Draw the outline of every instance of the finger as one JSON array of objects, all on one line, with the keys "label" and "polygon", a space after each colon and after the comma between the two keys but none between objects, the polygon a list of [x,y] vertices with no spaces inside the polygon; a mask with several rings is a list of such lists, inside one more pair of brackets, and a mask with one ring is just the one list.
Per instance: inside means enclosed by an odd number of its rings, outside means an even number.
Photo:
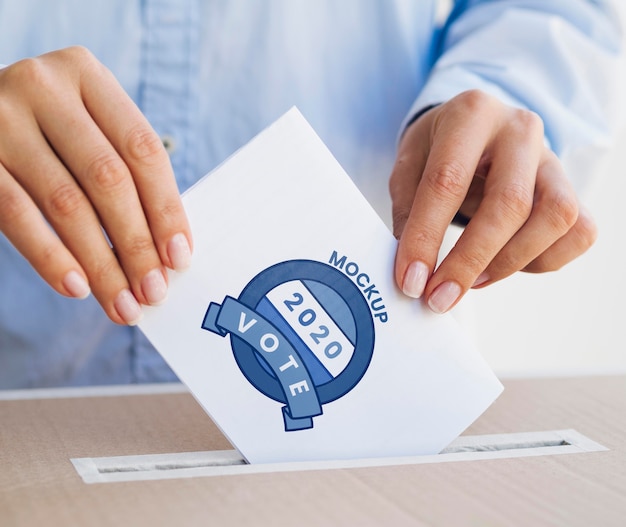
[{"label": "finger", "polygon": [[8,172],[0,164],[0,229],[47,283],[62,295],[78,298],[85,298],[91,294],[86,275],[80,265],[46,223],[35,204]]},{"label": "finger", "polygon": [[[483,120],[492,121],[494,112],[490,103],[472,93],[457,97],[446,105],[446,111],[437,114],[438,119],[423,172],[415,193],[408,219],[402,232],[397,253],[395,270],[396,280],[405,294],[417,298],[421,296],[429,274],[434,268],[444,235],[451,221],[463,202],[485,147],[490,142],[491,128],[484,126]],[[409,127],[400,148],[410,148],[419,143],[421,137],[413,138],[414,131]],[[419,178],[419,174],[408,172],[406,177]],[[410,171],[408,164],[404,170]]]},{"label": "finger", "polygon": [[[130,290],[128,282],[103,233],[98,217],[86,196],[39,131],[32,115],[7,115],[22,134],[7,134],[3,139],[0,156],[6,169],[37,206],[57,234],[63,244],[82,268],[93,293],[107,314],[114,322],[122,324],[135,324],[141,316],[141,310]],[[11,240],[34,263],[35,269],[55,287],[59,276],[72,270],[70,263],[55,260],[59,252],[51,253],[48,261],[39,261],[30,255],[32,250],[24,243],[36,244],[36,240],[41,236],[43,248],[47,239],[45,231],[34,229],[31,234],[14,231]]]},{"label": "finger", "polygon": [[[2,139],[0,157],[11,174],[31,197],[56,232],[65,246],[80,264],[86,274],[94,295],[114,322],[133,324],[141,317],[140,306],[128,289],[128,283],[102,232],[98,218],[86,197],[41,133],[33,112],[43,115],[56,108],[68,98],[75,97],[71,82],[75,81],[70,74],[65,79],[61,73],[73,71],[64,63],[58,64],[56,68],[50,68],[49,59],[59,56],[51,53],[47,59],[29,59],[19,62],[3,71],[3,84],[13,88],[8,92],[13,96],[4,100],[0,116],[4,130],[20,130],[19,134],[6,133]],[[77,142],[75,131],[71,129],[65,139],[69,142]]]},{"label": "finger", "polygon": [[543,147],[543,126],[537,115],[516,109],[500,128],[497,139],[491,147],[492,158],[485,182],[483,198],[476,212],[455,246],[441,263],[428,284],[426,291],[429,307],[438,314],[450,309],[475,282],[496,256],[526,222],[531,213],[536,176]]},{"label": "finger", "polygon": [[[166,293],[166,276],[132,177],[126,165],[79,102],[67,100],[60,103],[39,120],[45,135],[78,182],[92,204],[111,242],[116,250],[117,257],[128,280],[131,290],[139,302],[145,304],[158,304],[164,300]],[[64,139],[71,130],[80,137],[80,141],[68,142]],[[60,233],[68,229],[68,225],[62,224],[57,227]],[[77,256],[85,252],[85,248],[76,248]]]},{"label": "finger", "polygon": [[598,233],[597,226],[591,214],[586,208],[579,206],[579,213],[573,226],[564,236],[559,239],[530,263],[524,267],[523,271],[536,273],[554,271],[559,269],[587,251],[594,243],[597,238]]},{"label": "finger", "polygon": [[[83,73],[81,91],[87,110],[129,169],[134,181],[153,239],[162,262],[171,269],[182,270],[189,266],[192,246],[192,236],[168,156],[160,139],[132,100],[128,97],[110,71],[98,62],[92,61]],[[104,100],[108,101],[106,105],[100,103]],[[85,51],[78,47],[78,53]]]},{"label": "finger", "polygon": [[[52,91],[52,95],[35,108],[38,121],[47,139],[77,179],[93,204],[110,240],[116,248],[118,258],[130,283],[132,292],[141,303],[157,304],[163,301],[167,292],[166,275],[162,267],[162,262],[137,191],[136,184],[128,167],[83,105],[77,91],[66,94]],[[119,123],[117,128],[129,126],[146,134],[155,135],[132,103],[136,114],[125,113],[115,116]],[[100,73],[102,78],[93,78],[92,82],[111,80],[105,69],[88,56],[73,58],[86,64],[82,71],[84,78],[91,70]],[[118,91],[108,90],[108,99],[101,99],[100,105],[108,108],[120,97],[123,103],[130,101],[113,79]],[[76,54],[87,53],[77,49],[65,52]],[[80,141],[67,141],[72,136],[80,137]],[[159,181],[156,177],[152,184],[158,186]],[[54,97],[54,104],[50,104],[50,97]],[[166,242],[162,242],[166,255]],[[178,191],[173,192],[178,199]]]},{"label": "finger", "polygon": [[420,177],[423,171],[427,156],[427,149],[426,151],[418,146],[414,148],[405,148],[397,157],[389,179],[389,190],[392,203],[392,211],[393,233],[396,239],[400,239],[409,218],[415,195],[419,182]]},{"label": "finger", "polygon": [[437,104],[421,112],[418,119],[414,119],[410,126],[403,136],[390,177],[388,186],[392,204],[392,223],[394,237],[399,240],[409,218],[415,195],[427,160],[430,147],[430,140],[433,111],[437,106]]},{"label": "finger", "polygon": [[[590,236],[578,236],[578,230],[589,224],[581,219],[580,226],[572,231],[572,227],[576,222],[579,212],[575,193],[563,170],[558,158],[546,148],[537,172],[537,180],[532,213],[527,221],[498,254],[475,282],[474,287],[487,285],[504,278],[528,266],[536,259],[535,266],[547,270],[555,265],[550,254],[556,254],[559,247],[562,255],[555,259],[562,265],[568,261],[562,258],[582,254],[590,245],[589,241]],[[565,238],[556,245],[552,252],[545,252],[564,236]]]}]

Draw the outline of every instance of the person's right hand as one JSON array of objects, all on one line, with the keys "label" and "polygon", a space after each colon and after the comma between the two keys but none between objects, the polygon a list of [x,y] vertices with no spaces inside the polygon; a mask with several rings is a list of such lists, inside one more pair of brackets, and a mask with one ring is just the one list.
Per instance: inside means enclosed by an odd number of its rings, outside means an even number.
[{"label": "person's right hand", "polygon": [[159,304],[165,299],[167,291],[167,267],[181,271],[189,265],[192,245],[190,230],[177,188],[168,156],[158,136],[110,72],[84,48],[72,47],[21,61],[0,70],[0,229],[36,270],[56,291],[67,296],[82,298],[92,292],[112,321],[122,324],[135,324],[141,316],[141,304]]},{"label": "person's right hand", "polygon": [[[538,273],[554,271],[581,255],[595,242],[597,230],[592,216],[582,207],[560,161],[544,142],[544,125],[539,115],[527,110],[509,106],[492,96],[478,90],[469,90],[425,112],[405,130],[399,144],[397,159],[390,178],[390,190],[393,203],[394,233],[399,240],[395,270],[396,283],[407,296],[424,299],[435,313],[448,312],[470,288],[486,287],[519,271]],[[455,245],[438,265],[437,261],[445,231],[457,212],[470,220]]]}]

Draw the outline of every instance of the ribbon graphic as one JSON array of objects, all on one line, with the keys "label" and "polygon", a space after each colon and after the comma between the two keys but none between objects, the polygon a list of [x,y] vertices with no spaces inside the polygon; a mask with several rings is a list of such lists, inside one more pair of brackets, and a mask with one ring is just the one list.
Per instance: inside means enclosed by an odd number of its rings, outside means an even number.
[{"label": "ribbon graphic", "polygon": [[323,413],[315,386],[302,359],[286,337],[269,321],[263,316],[234,298],[226,296],[221,306],[215,302],[210,304],[203,321],[202,328],[224,337],[229,333],[243,340],[263,358],[280,384],[284,395],[283,417],[286,431],[300,430],[314,427],[312,418]]}]

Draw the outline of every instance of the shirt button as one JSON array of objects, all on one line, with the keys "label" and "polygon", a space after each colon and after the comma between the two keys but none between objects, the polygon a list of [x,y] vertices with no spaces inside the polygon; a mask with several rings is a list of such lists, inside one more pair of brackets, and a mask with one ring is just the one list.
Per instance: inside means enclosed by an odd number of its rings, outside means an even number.
[{"label": "shirt button", "polygon": [[172,155],[176,150],[176,142],[174,138],[172,136],[168,135],[162,135],[161,138],[162,143],[166,151],[169,155]]}]

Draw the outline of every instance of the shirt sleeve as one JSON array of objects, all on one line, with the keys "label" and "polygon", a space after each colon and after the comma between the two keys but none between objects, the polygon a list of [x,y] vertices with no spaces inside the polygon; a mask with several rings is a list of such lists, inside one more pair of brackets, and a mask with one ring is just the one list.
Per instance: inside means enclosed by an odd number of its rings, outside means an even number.
[{"label": "shirt sleeve", "polygon": [[[576,173],[583,172],[580,168],[608,149],[623,113],[619,95],[623,82],[622,33],[615,7],[609,1],[563,0],[490,0],[467,0],[456,2],[439,36],[429,77],[407,117],[406,123],[424,107],[445,101],[466,90],[479,89],[497,97],[505,103],[537,112],[544,120],[547,141],[556,154],[577,168]],[[585,176],[576,174],[572,178],[576,187],[583,186]]]}]

